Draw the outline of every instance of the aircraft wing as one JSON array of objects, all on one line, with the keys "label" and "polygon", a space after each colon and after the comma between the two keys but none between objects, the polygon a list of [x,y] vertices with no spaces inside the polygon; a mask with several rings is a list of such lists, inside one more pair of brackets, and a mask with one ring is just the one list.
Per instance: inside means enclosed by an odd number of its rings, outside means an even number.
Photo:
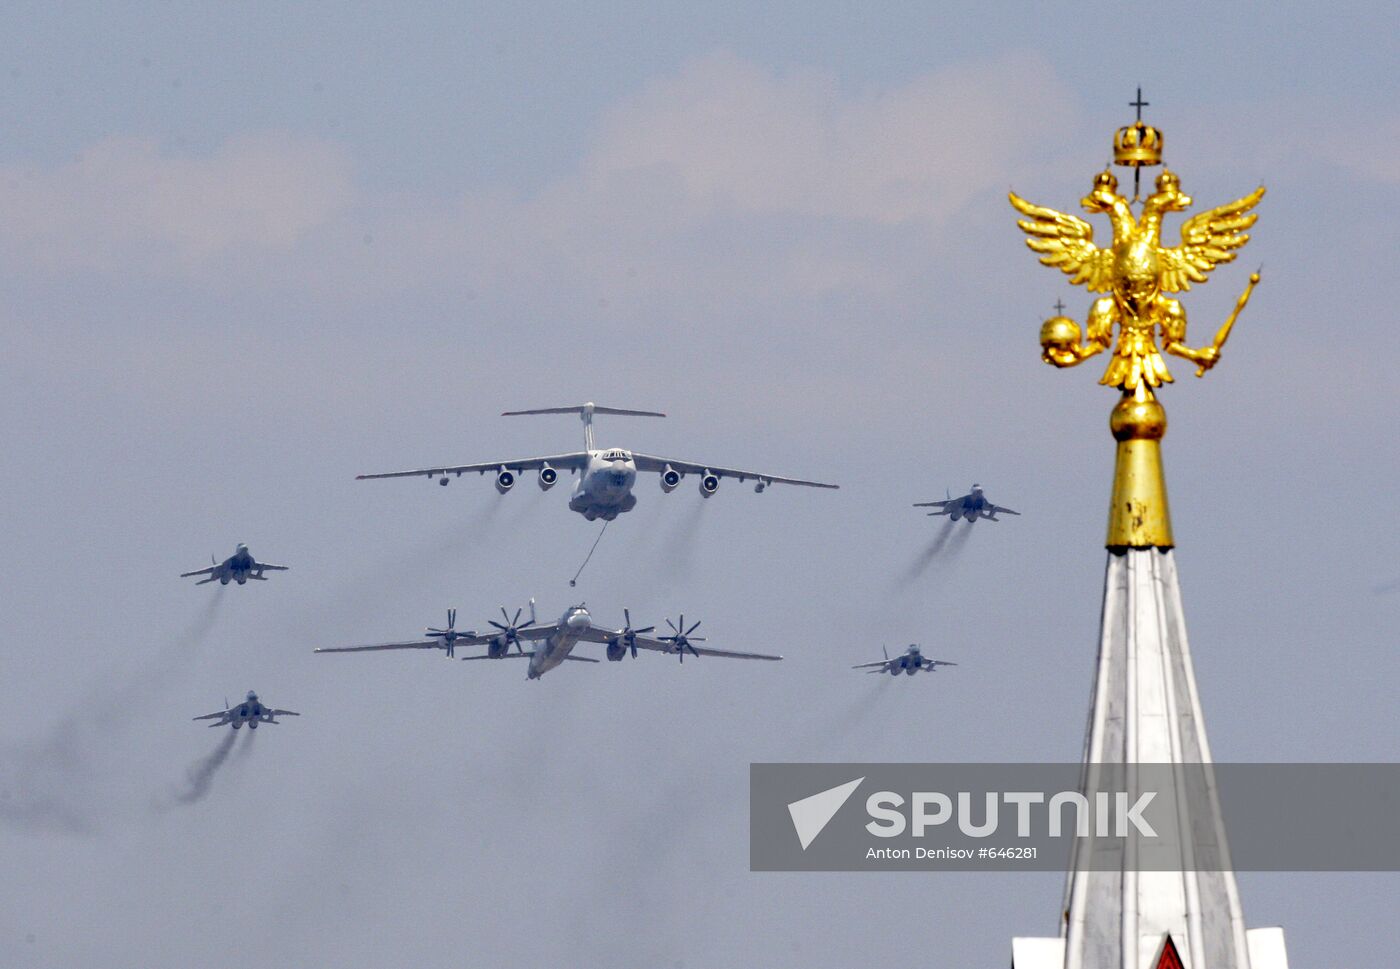
[{"label": "aircraft wing", "polygon": [[1020,513],[1005,507],[991,505],[991,514],[1007,514],[1020,516]]},{"label": "aircraft wing", "polygon": [[218,712],[192,718],[194,721],[223,718],[227,715],[229,711],[220,711]]},{"label": "aircraft wing", "polygon": [[961,502],[961,498],[957,499],[949,499],[925,502],[913,503],[913,507],[922,507],[945,508],[957,502]]},{"label": "aircraft wing", "polygon": [[297,712],[286,710],[276,709],[274,710],[265,710],[266,714],[271,717],[284,716],[297,716],[301,715]]},{"label": "aircraft wing", "polygon": [[940,666],[954,666],[958,665],[957,663],[948,661],[934,660],[925,659],[923,662],[923,669],[930,670]]},{"label": "aircraft wing", "polygon": [[290,567],[265,563],[255,561],[254,566],[253,565],[254,571],[265,570],[271,570],[284,571],[289,570]]},{"label": "aircraft wing", "polygon": [[[521,640],[535,641],[547,638],[560,628],[558,622],[550,622],[517,629],[517,635]],[[498,637],[500,633],[470,635],[458,635],[457,644],[469,646],[485,644]],[[513,657],[532,657],[534,652],[517,651],[504,653],[498,657],[492,657],[488,654],[459,657],[464,660],[474,660]]]},{"label": "aircraft wing", "polygon": [[631,452],[638,471],[662,472],[668,465],[681,474],[702,474],[707,471],[720,477],[736,478],[741,481],[752,479],[768,484],[780,483],[828,489],[838,489],[838,485],[723,467],[718,465],[709,465]]},{"label": "aircraft wing", "polygon": [[[709,648],[702,646],[693,646],[694,651],[702,656],[714,656],[718,657],[769,660],[774,661],[783,659],[780,655],[765,654]],[[675,645],[669,642],[665,642],[649,637],[638,635],[636,639],[637,648],[666,653],[674,655],[678,651]]]},{"label": "aircraft wing", "polygon": [[[314,653],[373,651],[403,649],[444,649],[445,645],[439,637],[421,639],[420,640],[404,642],[395,642],[345,647],[315,648]],[[473,635],[459,634],[455,641],[457,646],[469,646],[480,645],[490,641],[494,636]],[[529,631],[522,631],[522,637]]]},{"label": "aircraft wing", "polygon": [[588,456],[587,452],[573,452],[565,454],[463,465],[435,467],[395,472],[356,475],[357,480],[422,476],[431,477],[462,474],[472,472],[484,473],[493,472],[503,467],[518,473],[528,470],[537,470],[547,464],[561,470],[578,470],[587,466]]},{"label": "aircraft wing", "polygon": [[214,565],[200,570],[183,573],[179,576],[183,578],[204,575],[215,575],[222,566]]},{"label": "aircraft wing", "polygon": [[891,661],[887,660],[883,660],[864,664],[860,664],[850,667],[853,669],[883,668],[888,668]]}]

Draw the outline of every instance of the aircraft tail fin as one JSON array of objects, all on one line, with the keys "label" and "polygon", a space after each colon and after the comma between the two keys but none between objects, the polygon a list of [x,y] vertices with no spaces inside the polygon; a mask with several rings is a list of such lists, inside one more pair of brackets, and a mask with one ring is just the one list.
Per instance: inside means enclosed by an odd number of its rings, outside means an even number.
[{"label": "aircraft tail fin", "polygon": [[649,411],[607,407],[588,402],[581,405],[511,411],[503,412],[501,416],[526,416],[556,414],[579,414],[584,425],[585,435],[585,446],[588,451],[593,449],[592,419],[594,414],[602,414],[628,416],[665,417],[664,413]]}]

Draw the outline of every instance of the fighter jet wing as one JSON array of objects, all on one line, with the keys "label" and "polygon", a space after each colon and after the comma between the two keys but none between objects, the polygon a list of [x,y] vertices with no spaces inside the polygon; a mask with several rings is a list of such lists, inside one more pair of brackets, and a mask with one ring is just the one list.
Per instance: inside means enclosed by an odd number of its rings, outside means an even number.
[{"label": "fighter jet wing", "polygon": [[890,660],[883,660],[864,664],[860,664],[850,667],[853,669],[883,668],[888,668],[890,664]]},{"label": "fighter jet wing", "polygon": [[1020,516],[1020,513],[1005,507],[991,505],[990,510],[991,514],[1007,514]]},{"label": "fighter jet wing", "polygon": [[277,709],[273,710],[266,710],[264,711],[267,715],[272,717],[283,716],[297,716],[301,715],[297,712],[286,710]]},{"label": "fighter jet wing", "polygon": [[202,575],[213,575],[222,567],[218,565],[214,565],[200,570],[183,573],[179,577],[190,577]]},{"label": "fighter jet wing", "polygon": [[939,666],[955,666],[959,664],[947,661],[924,659],[922,665],[925,670],[931,670]]},{"label": "fighter jet wing", "polygon": [[267,570],[285,571],[290,567],[265,563],[255,561],[253,567],[254,571]]},{"label": "fighter jet wing", "polygon": [[768,484],[780,483],[828,489],[838,489],[838,485],[723,467],[718,465],[704,465],[682,460],[661,457],[631,452],[638,471],[662,473],[668,465],[680,474],[702,474],[708,472],[718,476],[736,478],[741,481],[752,479]]},{"label": "fighter jet wing", "polygon": [[559,470],[577,470],[586,466],[589,455],[585,452],[572,452],[566,454],[463,465],[425,468],[405,471],[356,475],[357,480],[422,476],[431,477],[462,474],[472,472],[493,472],[504,467],[517,473],[527,470],[537,470],[547,464]]},{"label": "fighter jet wing", "polygon": [[220,711],[218,712],[192,718],[194,721],[223,718],[227,715],[229,711]]},{"label": "fighter jet wing", "polygon": [[[440,637],[413,641],[384,643],[345,647],[317,648],[313,652],[320,653],[373,651],[401,649],[444,649],[445,645]],[[490,641],[494,636],[458,634],[455,641],[457,646],[467,646],[480,645]],[[528,630],[522,630],[521,635],[523,638]]]},{"label": "fighter jet wing", "polygon": [[[687,654],[692,649],[701,656],[712,656],[730,658],[754,659],[775,661],[784,659],[779,655],[766,654],[708,648],[703,646],[694,646],[686,649]],[[674,655],[678,650],[675,644],[639,635],[636,639],[637,648],[666,653]]]},{"label": "fighter jet wing", "polygon": [[924,507],[945,508],[950,505],[957,502],[961,502],[961,498],[957,499],[948,499],[933,501],[913,503],[913,507]]}]

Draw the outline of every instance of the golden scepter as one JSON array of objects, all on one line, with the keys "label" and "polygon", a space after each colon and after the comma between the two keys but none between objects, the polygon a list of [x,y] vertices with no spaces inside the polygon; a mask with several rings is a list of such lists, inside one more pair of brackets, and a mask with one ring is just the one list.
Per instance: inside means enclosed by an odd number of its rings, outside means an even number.
[{"label": "golden scepter", "polygon": [[[1232,311],[1215,335],[1213,347],[1217,352],[1221,350],[1228,338],[1237,318],[1246,305],[1254,287],[1261,279],[1262,267],[1251,275],[1245,288]],[[1207,368],[1203,365],[1197,368],[1195,376],[1199,378],[1203,376]]]}]

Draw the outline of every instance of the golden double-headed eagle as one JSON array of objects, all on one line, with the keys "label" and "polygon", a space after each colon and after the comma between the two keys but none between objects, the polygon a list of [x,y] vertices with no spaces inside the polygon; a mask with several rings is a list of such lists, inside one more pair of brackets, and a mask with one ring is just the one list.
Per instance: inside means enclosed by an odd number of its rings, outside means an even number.
[{"label": "golden double-headed eagle", "polygon": [[[1024,218],[1018,221],[1030,248],[1040,254],[1040,262],[1066,272],[1072,283],[1085,285],[1092,292],[1109,294],[1094,300],[1087,319],[1087,341],[1081,342],[1078,324],[1062,316],[1052,319],[1041,332],[1042,359],[1058,367],[1070,367],[1112,347],[1113,357],[1100,383],[1149,399],[1152,389],[1172,380],[1155,340],[1159,329],[1164,351],[1198,364],[1198,376],[1215,365],[1230,328],[1258,279],[1256,272],[1213,344],[1194,349],[1186,345],[1186,315],[1179,301],[1165,294],[1189,290],[1192,283],[1204,283],[1211,269],[1235,259],[1258,215],[1251,211],[1264,195],[1263,186],[1243,198],[1188,218],[1181,227],[1181,245],[1169,247],[1161,244],[1163,218],[1167,213],[1187,210],[1193,200],[1182,192],[1177,174],[1165,169],[1156,180],[1156,191],[1143,201],[1140,215],[1135,216],[1128,200],[1118,192],[1117,178],[1107,169],[1095,176],[1092,191],[1080,202],[1087,212],[1107,214],[1113,229],[1112,245],[1102,249],[1093,243],[1093,227],[1084,219],[1030,203],[1010,192],[1009,201]],[[1156,133],[1139,122],[1137,130]],[[1112,334],[1116,323],[1119,330],[1116,345]]]}]

